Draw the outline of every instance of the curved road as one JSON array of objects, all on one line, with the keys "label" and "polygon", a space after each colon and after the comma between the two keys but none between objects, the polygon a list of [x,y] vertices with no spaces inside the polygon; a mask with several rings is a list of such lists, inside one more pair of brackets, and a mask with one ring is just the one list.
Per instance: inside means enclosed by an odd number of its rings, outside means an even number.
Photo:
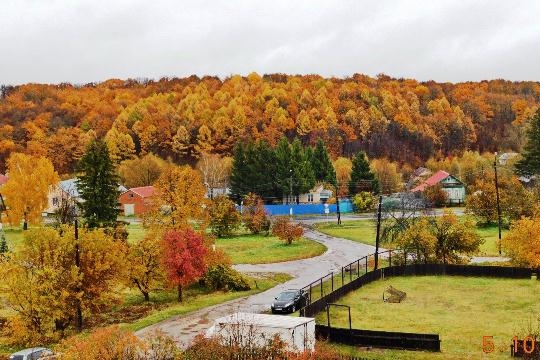
[{"label": "curved road", "polygon": [[[278,263],[254,265],[245,264],[235,265],[236,269],[242,272],[275,272],[288,273],[294,278],[286,282],[264,292],[202,309],[189,314],[176,316],[135,332],[137,336],[142,336],[154,330],[159,329],[177,340],[180,346],[185,347],[191,342],[196,335],[205,331],[212,325],[215,319],[238,311],[247,312],[262,312],[270,310],[270,304],[276,295],[285,289],[303,287],[336,269],[351,262],[374,252],[374,247],[344,239],[331,237],[307,228],[303,236],[326,245],[327,250],[324,254],[313,258]],[[307,224],[318,220],[302,220]],[[321,221],[328,221],[322,217]]]},{"label": "curved road", "polygon": [[[187,314],[173,317],[138,331],[135,335],[142,336],[156,329],[160,329],[177,340],[180,346],[185,347],[190,344],[195,336],[207,330],[217,318],[236,312],[262,312],[269,311],[272,300],[284,289],[301,288],[329,273],[337,270],[349,263],[370,254],[374,253],[376,247],[344,239],[332,237],[313,230],[307,227],[304,236],[325,245],[328,249],[324,254],[313,258],[278,263],[253,265],[247,264],[241,264],[233,266],[238,270],[245,273],[267,272],[274,272],[287,273],[293,276],[293,279],[261,293],[233,300],[206,308]],[[318,217],[298,220],[305,225],[310,225],[316,222],[328,221],[328,218]],[[473,258],[472,262],[508,260],[504,258]],[[357,216],[342,216],[343,221],[362,218]]]}]

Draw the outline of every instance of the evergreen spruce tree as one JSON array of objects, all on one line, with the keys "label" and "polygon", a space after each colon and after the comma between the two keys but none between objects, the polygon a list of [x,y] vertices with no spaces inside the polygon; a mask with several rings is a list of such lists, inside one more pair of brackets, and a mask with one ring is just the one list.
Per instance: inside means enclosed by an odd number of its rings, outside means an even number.
[{"label": "evergreen spruce tree", "polygon": [[315,185],[316,181],[313,169],[309,158],[300,141],[296,138],[290,146],[291,150],[291,154],[292,184],[293,195],[294,195],[297,203],[299,199],[299,195],[310,191]]},{"label": "evergreen spruce tree", "polygon": [[364,152],[358,152],[352,160],[352,164],[351,179],[349,183],[349,195],[353,196],[358,193],[363,191],[372,193],[377,194],[379,193],[379,184],[376,178],[374,173],[370,171],[369,163]]},{"label": "evergreen spruce tree", "polygon": [[118,212],[118,198],[119,194],[118,185],[118,179],[105,142],[101,139],[96,139],[91,142],[79,163],[79,170],[81,174],[77,179],[77,185],[80,196],[83,201],[79,204],[83,214],[82,215],[86,221],[87,226],[92,227],[102,227],[113,226],[117,220]]},{"label": "evergreen spruce tree", "polygon": [[233,151],[233,160],[230,178],[231,197],[235,202],[240,203],[245,195],[249,193],[248,174],[248,167],[246,153],[246,146],[239,142],[235,147]]},{"label": "evergreen spruce tree", "polygon": [[257,143],[239,144],[235,147],[233,154],[233,162],[230,179],[232,198],[238,203],[250,192],[258,195],[267,201],[271,201],[276,195],[274,150],[264,141],[258,141]]},{"label": "evergreen spruce tree", "polygon": [[284,136],[278,143],[274,150],[276,163],[275,169],[276,177],[276,184],[278,185],[281,195],[283,198],[294,194],[292,187],[293,185],[293,165],[291,162],[291,152],[290,145],[287,139]]},{"label": "evergreen spruce tree", "polygon": [[252,192],[262,197],[266,202],[270,202],[277,198],[281,198],[282,195],[281,190],[276,181],[276,166],[275,153],[268,143],[263,140],[259,140],[255,145],[252,154],[251,153],[249,170],[253,179],[253,185]]},{"label": "evergreen spruce tree", "polygon": [[323,182],[336,186],[337,184],[335,169],[334,168],[327,150],[322,140],[320,138],[317,142],[315,149],[311,153],[311,163],[316,181]]},{"label": "evergreen spruce tree", "polygon": [[538,109],[530,121],[529,127],[526,132],[527,136],[527,142],[523,150],[522,159],[515,164],[516,173],[520,175],[529,176],[536,175],[540,175],[540,109]]}]

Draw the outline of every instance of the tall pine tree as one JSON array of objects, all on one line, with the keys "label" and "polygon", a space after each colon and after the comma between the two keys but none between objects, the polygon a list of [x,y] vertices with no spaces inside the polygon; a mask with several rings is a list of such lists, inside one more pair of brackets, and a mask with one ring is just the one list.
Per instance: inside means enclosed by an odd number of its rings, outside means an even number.
[{"label": "tall pine tree", "polygon": [[516,172],[520,175],[529,176],[536,175],[540,175],[540,109],[538,109],[530,121],[529,127],[526,134],[528,140],[523,150],[522,159],[515,164]]},{"label": "tall pine tree", "polygon": [[232,198],[237,202],[241,201],[245,195],[251,192],[261,196],[266,202],[270,201],[276,197],[280,197],[282,193],[280,186],[276,183],[275,178],[276,174],[275,169],[276,164],[274,150],[264,141],[261,140],[256,143],[238,144],[235,148],[233,155],[233,163],[230,177]]},{"label": "tall pine tree", "polygon": [[246,194],[250,192],[248,181],[248,168],[246,152],[246,146],[242,143],[238,143],[235,147],[233,153],[233,160],[230,178],[231,193],[231,197],[235,202],[240,203],[240,202]]},{"label": "tall pine tree", "polygon": [[375,194],[379,194],[379,184],[374,173],[370,169],[369,163],[364,152],[358,152],[355,156],[352,161],[352,165],[351,178],[349,184],[349,195],[352,196],[360,192],[370,192]]},{"label": "tall pine tree", "polygon": [[118,179],[105,142],[101,139],[95,139],[89,145],[79,164],[79,170],[81,173],[77,179],[77,185],[80,196],[83,201],[79,204],[88,227],[105,227],[114,225],[117,219],[118,213],[118,198],[119,194],[118,185]]},{"label": "tall pine tree", "polygon": [[325,146],[323,141],[319,139],[314,150],[310,154],[311,159],[311,163],[316,181],[323,182],[336,186],[337,184],[335,169],[334,168],[327,150]]}]

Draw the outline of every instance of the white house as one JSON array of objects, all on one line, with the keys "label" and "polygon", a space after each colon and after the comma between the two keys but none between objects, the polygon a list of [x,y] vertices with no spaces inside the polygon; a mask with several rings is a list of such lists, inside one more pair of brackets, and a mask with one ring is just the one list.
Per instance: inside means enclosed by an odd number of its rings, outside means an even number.
[{"label": "white house", "polygon": [[[312,189],[308,193],[300,194],[298,200],[299,203],[304,204],[314,204],[325,203],[331,198],[333,194],[332,190],[325,189],[322,184],[318,184]],[[293,196],[285,196],[283,199],[283,203],[295,203],[296,201],[294,194]]]}]

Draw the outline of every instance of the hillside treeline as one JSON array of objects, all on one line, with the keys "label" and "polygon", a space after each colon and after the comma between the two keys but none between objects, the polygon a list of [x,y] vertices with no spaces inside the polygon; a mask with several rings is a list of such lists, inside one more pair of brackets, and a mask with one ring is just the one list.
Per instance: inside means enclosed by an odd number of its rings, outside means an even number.
[{"label": "hillside treeline", "polygon": [[452,84],[399,79],[381,75],[375,78],[358,74],[348,78],[325,78],[315,75],[304,76],[277,74],[260,76],[254,72],[246,77],[232,76],[222,80],[216,77],[163,78],[159,80],[111,80],[83,85],[62,84],[56,85],[29,84],[18,86],[1,86],[0,97],[0,171],[4,171],[5,159],[14,151],[47,156],[60,174],[72,173],[89,140],[95,136],[105,136],[115,162],[152,153],[176,162],[193,164],[202,153],[231,154],[236,143],[262,139],[274,147],[283,135],[290,139],[297,138],[305,145],[314,145],[318,139],[322,139],[333,157],[352,155],[362,149],[371,158],[386,158],[392,161],[413,166],[422,165],[429,157],[442,158],[461,154],[466,150],[485,152],[519,150],[525,140],[523,134],[527,119],[540,104],[540,83],[498,80]]}]

